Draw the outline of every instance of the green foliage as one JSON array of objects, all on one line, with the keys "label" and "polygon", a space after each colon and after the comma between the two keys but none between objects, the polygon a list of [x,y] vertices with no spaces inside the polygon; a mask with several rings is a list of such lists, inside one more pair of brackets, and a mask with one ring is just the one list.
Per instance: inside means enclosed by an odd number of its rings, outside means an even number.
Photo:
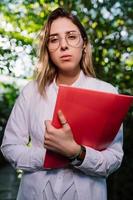
[{"label": "green foliage", "polygon": [[[0,29],[0,34],[1,36],[9,38],[9,43],[11,39],[16,39],[16,46],[20,41],[22,46],[27,45],[35,46],[37,40],[37,36],[42,26],[45,22],[49,13],[54,9],[59,6],[64,6],[68,10],[70,10],[80,18],[86,29],[89,37],[91,41],[93,48],[93,59],[94,65],[97,75],[97,77],[112,83],[113,84],[118,87],[120,92],[128,94],[133,94],[133,81],[132,77],[133,73],[133,60],[132,47],[133,39],[131,30],[133,23],[132,19],[133,15],[132,9],[133,5],[133,2],[129,0],[128,1],[120,0],[116,1],[90,0],[89,1],[83,0],[74,1],[58,0],[53,1],[45,0],[32,0],[28,1],[24,0],[20,1],[14,0],[5,0],[0,3],[1,15],[2,19],[6,22],[8,28],[9,24],[12,28],[9,28],[9,30],[4,29],[3,25]],[[7,69],[9,73],[13,71],[13,66],[10,65],[10,61],[17,58],[11,58],[7,60]],[[36,54],[33,48],[29,55],[31,56],[31,61],[33,58]],[[2,49],[1,53],[4,57],[6,49]],[[3,74],[5,70],[4,67],[0,66],[1,71]]]}]

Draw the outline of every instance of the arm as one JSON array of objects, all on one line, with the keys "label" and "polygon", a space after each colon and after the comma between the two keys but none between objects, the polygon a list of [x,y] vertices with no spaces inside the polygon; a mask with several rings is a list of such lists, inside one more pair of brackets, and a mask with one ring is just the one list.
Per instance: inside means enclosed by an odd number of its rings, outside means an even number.
[{"label": "arm", "polygon": [[123,141],[122,126],[119,131],[111,145],[106,149],[102,151],[98,151],[89,147],[86,147],[86,154],[83,163],[79,166],[75,168],[77,168],[84,172],[85,174],[95,176],[102,176],[106,177],[113,172],[118,169],[121,164],[123,156],[123,152],[122,145]]},{"label": "arm", "polygon": [[5,157],[15,168],[29,171],[33,171],[39,169],[43,166],[43,161],[45,153],[45,149],[41,145],[35,146],[28,146],[30,136],[29,133],[29,112],[30,96],[29,94],[24,94],[23,90],[22,92],[14,105],[14,107],[10,116],[6,127],[4,136],[1,149]]}]

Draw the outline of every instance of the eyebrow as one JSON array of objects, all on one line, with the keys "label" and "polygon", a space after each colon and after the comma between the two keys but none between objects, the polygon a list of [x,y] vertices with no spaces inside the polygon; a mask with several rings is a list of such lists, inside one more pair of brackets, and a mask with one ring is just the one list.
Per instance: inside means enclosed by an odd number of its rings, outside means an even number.
[{"label": "eyebrow", "polygon": [[[66,31],[65,34],[67,34],[71,32],[79,32],[75,30],[69,30],[71,31]],[[52,33],[54,34],[50,34],[49,37],[54,36],[56,36],[60,34],[58,33]]]}]

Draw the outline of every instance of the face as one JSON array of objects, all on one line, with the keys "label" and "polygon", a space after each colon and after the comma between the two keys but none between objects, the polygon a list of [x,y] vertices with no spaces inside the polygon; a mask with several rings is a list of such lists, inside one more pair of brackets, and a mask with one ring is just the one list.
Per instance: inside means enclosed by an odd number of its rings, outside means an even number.
[{"label": "face", "polygon": [[80,70],[80,61],[82,56],[83,50],[83,41],[82,37],[78,28],[75,24],[72,23],[72,21],[64,17],[65,18],[59,18],[53,21],[51,25],[50,31],[50,35],[48,44],[48,48],[51,60],[57,66],[59,70],[59,72],[69,72],[73,71]]}]

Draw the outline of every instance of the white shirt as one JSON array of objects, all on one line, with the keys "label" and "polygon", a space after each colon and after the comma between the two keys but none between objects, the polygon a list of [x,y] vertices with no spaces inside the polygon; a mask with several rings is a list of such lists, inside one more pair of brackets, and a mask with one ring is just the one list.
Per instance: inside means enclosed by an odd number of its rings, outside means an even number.
[{"label": "white shirt", "polygon": [[[46,170],[42,167],[45,160],[45,156],[46,150],[43,145],[44,143],[45,126],[44,121],[52,118],[57,95],[58,88],[54,81],[47,89],[47,98],[41,97],[38,91],[36,81],[32,81],[25,86],[17,100],[8,121],[5,132],[2,145],[2,151],[4,155],[11,163],[15,168],[24,170],[24,173],[22,177],[18,194],[18,200],[52,200],[56,199],[69,200],[107,200],[106,187],[106,177],[117,169],[118,169],[121,163],[123,155],[122,144],[123,137],[122,134],[122,130],[121,128],[111,145],[106,150],[98,151],[89,147],[86,147],[86,155],[83,164],[73,169],[64,169]],[[110,84],[97,79],[85,76],[81,70],[79,77],[72,86],[77,87],[115,93],[118,91]],[[33,145],[31,146],[27,146],[30,137]],[[53,198],[49,196],[53,194]]]}]

